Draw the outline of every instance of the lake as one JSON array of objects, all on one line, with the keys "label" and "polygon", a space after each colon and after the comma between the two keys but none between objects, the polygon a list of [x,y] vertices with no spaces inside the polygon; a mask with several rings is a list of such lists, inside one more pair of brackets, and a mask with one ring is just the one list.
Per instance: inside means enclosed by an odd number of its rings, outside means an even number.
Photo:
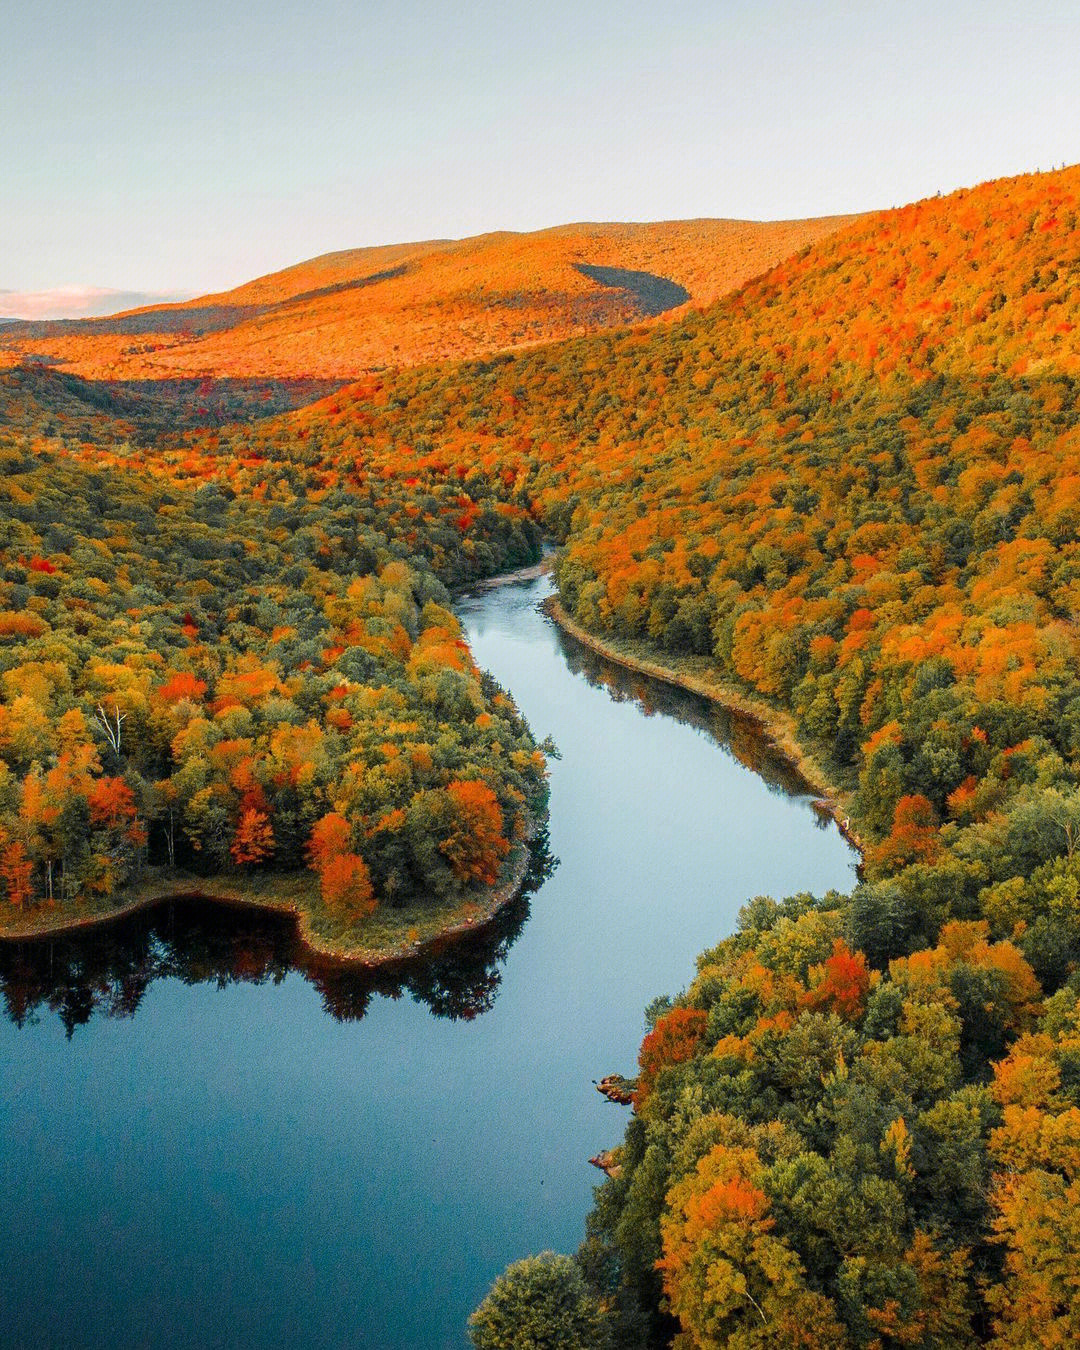
[{"label": "lake", "polygon": [[305,959],[286,920],[202,904],[174,905],[80,938],[0,948],[0,1125],[4,1133],[0,1211],[6,1254],[0,1289],[0,1334],[6,1346],[337,1347],[400,1350],[465,1346],[465,1319],[507,1261],[542,1249],[575,1250],[599,1175],[586,1159],[621,1139],[626,1111],[601,1099],[592,1083],[609,1071],[633,1072],[647,1002],[687,985],[696,953],[732,930],[740,904],[755,894],[851,888],[856,857],[795,777],[763,747],[753,728],[694,697],[619,671],[564,637],[536,607],[551,587],[546,577],[485,589],[460,600],[457,609],[476,657],[514,696],[538,738],[551,733],[563,757],[552,763],[548,856],[539,855],[528,893],[489,932],[413,965],[363,976]]}]

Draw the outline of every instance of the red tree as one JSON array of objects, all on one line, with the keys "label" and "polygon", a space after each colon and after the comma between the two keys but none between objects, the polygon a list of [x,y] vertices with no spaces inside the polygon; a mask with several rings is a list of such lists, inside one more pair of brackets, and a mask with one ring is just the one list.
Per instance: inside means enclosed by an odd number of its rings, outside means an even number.
[{"label": "red tree", "polygon": [[273,834],[269,819],[265,813],[253,807],[248,807],[242,813],[229,851],[234,861],[238,866],[258,864],[273,852],[274,844]]},{"label": "red tree", "polygon": [[92,824],[117,829],[134,819],[136,812],[134,793],[121,777],[104,777],[93,781],[87,797]]},{"label": "red tree", "polygon": [[863,952],[852,953],[843,939],[835,939],[833,953],[814,974],[820,975],[800,1000],[800,1006],[817,1011],[830,1011],[847,1020],[855,1020],[863,1013],[866,995],[870,987],[870,973]]},{"label": "red tree", "polygon": [[634,1097],[635,1108],[639,1107],[647,1097],[661,1068],[684,1062],[694,1056],[705,1034],[708,1015],[702,1010],[690,1008],[675,1008],[657,1019],[653,1029],[643,1040],[639,1053],[639,1065],[640,1073]]}]

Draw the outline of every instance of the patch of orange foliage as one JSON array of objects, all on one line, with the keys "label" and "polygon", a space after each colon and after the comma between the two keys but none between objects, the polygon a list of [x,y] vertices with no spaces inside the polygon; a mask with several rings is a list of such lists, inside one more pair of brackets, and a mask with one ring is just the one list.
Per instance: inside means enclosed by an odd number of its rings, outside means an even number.
[{"label": "patch of orange foliage", "polygon": [[863,1014],[866,996],[871,986],[871,975],[862,951],[853,954],[844,939],[836,939],[832,955],[820,967],[811,971],[812,986],[800,1000],[800,1006],[816,1011],[832,1011],[846,1020],[855,1021]]},{"label": "patch of orange foliage", "polygon": [[660,1069],[667,1066],[681,1063],[693,1057],[704,1038],[708,1014],[699,1009],[675,1008],[658,1018],[653,1029],[643,1040],[639,1053],[640,1073],[633,1103],[637,1109],[644,1102]]},{"label": "patch of orange foliage", "polygon": [[355,379],[374,370],[470,357],[561,339],[646,318],[662,301],[649,301],[623,287],[602,284],[577,269],[581,265],[650,274],[688,292],[690,300],[670,311],[709,303],[853,218],[831,217],[811,220],[776,222],[701,220],[638,224],[580,224],[523,234],[503,232],[466,239],[348,250],[319,257],[227,291],[180,304],[151,307],[106,320],[74,324],[25,326],[0,340],[0,365],[16,363],[20,354],[51,357],[69,371],[92,379],[127,380],[242,377]]}]

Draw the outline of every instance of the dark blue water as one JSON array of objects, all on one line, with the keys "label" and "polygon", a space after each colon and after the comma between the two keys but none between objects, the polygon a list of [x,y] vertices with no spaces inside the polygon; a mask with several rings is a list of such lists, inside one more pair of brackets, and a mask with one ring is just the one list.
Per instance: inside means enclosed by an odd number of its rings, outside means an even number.
[{"label": "dark blue water", "polygon": [[0,1019],[0,1225],[6,1250],[0,1285],[0,1341],[12,1346],[461,1347],[468,1313],[506,1262],[537,1249],[575,1249],[598,1175],[585,1160],[620,1137],[626,1117],[591,1086],[606,1071],[633,1071],[645,1003],[688,982],[696,952],[731,930],[738,907],[750,895],[849,887],[854,855],[748,730],[695,700],[619,674],[564,639],[534,607],[549,586],[545,579],[483,592],[458,607],[476,655],[514,695],[537,735],[552,734],[564,757],[552,766],[550,846],[560,865],[494,932],[423,965],[364,980],[305,962],[288,924],[219,909],[174,908],[81,941],[0,951],[7,1017]]}]

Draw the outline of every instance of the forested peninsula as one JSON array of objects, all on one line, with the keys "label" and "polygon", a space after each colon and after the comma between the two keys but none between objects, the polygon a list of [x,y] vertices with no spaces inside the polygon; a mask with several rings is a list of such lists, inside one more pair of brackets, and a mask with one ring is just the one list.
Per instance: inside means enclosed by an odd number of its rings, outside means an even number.
[{"label": "forested peninsula", "polygon": [[[475,668],[450,608],[447,587],[537,558],[540,531],[520,510],[454,489],[425,494],[379,489],[327,492],[300,467],[267,475],[259,461],[229,463],[228,473],[137,468],[41,432],[40,380],[19,373],[9,376],[3,456],[3,702],[0,706],[0,874],[7,899],[0,930],[11,937],[64,929],[176,894],[200,893],[296,912],[308,944],[330,955],[394,956],[449,928],[478,923],[523,873],[527,843],[543,813],[545,762],[509,697]],[[107,419],[94,434],[111,438],[118,429]]]},{"label": "forested peninsula", "polygon": [[245,874],[311,871],[328,925],[349,926],[369,909],[490,884],[544,796],[544,760],[506,694],[475,671],[447,605],[447,586],[536,558],[541,528],[560,542],[554,574],[566,613],[594,634],[652,644],[661,664],[694,657],[792,720],[797,740],[844,796],[865,849],[862,879],[849,896],[746,897],[737,931],[700,956],[690,985],[649,1007],[629,1122],[575,1258],[542,1257],[511,1268],[473,1318],[472,1339],[483,1350],[542,1323],[567,1344],[628,1347],[1020,1347],[1080,1342],[1080,606],[1080,169],[1011,179],[856,220],[712,305],[663,324],[604,332],[515,354],[374,373],[307,407],[271,417],[150,432],[109,392],[52,371],[22,367],[4,377],[0,757],[0,882],[10,909],[99,903],[156,865]]}]

